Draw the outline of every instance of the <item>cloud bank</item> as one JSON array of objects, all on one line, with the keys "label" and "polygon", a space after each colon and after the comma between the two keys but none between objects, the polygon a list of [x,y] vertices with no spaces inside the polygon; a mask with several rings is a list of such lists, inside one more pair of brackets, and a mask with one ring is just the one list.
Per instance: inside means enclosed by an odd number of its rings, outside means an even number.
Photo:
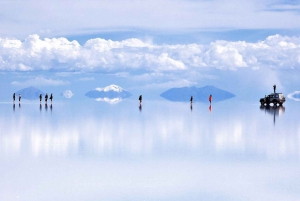
[{"label": "cloud bank", "polygon": [[158,45],[135,38],[119,41],[115,41],[98,38],[88,40],[84,45],[80,45],[77,41],[70,41],[65,38],[48,38],[42,39],[37,35],[31,35],[22,41],[16,39],[0,38],[0,71],[45,71],[68,72],[102,72],[106,73],[129,72],[133,72],[137,74],[146,72],[157,73],[191,71],[197,71],[203,68],[213,68],[225,70],[237,70],[241,68],[251,68],[254,70],[258,70],[262,68],[287,69],[300,69],[300,37],[286,37],[279,35],[269,36],[263,41],[259,41],[255,43],[248,43],[244,41],[217,41],[213,42],[208,45],[195,44],[175,45]]}]

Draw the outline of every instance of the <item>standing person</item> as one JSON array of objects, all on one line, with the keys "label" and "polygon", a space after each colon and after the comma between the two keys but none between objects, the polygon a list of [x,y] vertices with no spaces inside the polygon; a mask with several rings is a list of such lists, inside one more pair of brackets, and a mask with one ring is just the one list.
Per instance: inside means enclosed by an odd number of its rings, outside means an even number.
[{"label": "standing person", "polygon": [[212,95],[210,93],[209,99],[210,105],[212,101]]},{"label": "standing person", "polygon": [[41,104],[42,98],[42,94],[39,95],[40,102]]},{"label": "standing person", "polygon": [[13,93],[13,102],[15,102],[15,93]]},{"label": "standing person", "polygon": [[276,92],[276,85],[273,85],[273,88],[275,94]]},{"label": "standing person", "polygon": [[53,97],[52,92],[49,99],[51,100],[51,105],[52,103]]},{"label": "standing person", "polygon": [[193,102],[193,96],[191,96],[190,100],[191,106]]},{"label": "standing person", "polygon": [[48,94],[46,92],[45,99],[45,104],[47,104]]},{"label": "standing person", "polygon": [[19,101],[20,103],[21,100],[21,94],[18,95]]},{"label": "standing person", "polygon": [[142,95],[140,95],[139,98],[140,106],[142,103]]}]

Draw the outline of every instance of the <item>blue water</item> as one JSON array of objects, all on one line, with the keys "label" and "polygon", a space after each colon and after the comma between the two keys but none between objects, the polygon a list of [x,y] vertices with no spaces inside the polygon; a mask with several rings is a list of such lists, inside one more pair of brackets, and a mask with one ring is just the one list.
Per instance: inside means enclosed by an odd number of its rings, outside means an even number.
[{"label": "blue water", "polygon": [[137,102],[129,100],[114,104],[88,100],[80,102],[54,102],[52,107],[34,102],[25,102],[20,105],[16,104],[14,109],[12,103],[0,103],[0,200],[45,201],[118,200],[259,200],[300,200],[300,103],[288,101],[283,107],[260,108],[259,102],[235,102],[227,101],[215,103],[210,107],[208,103],[194,103],[192,110],[189,103],[174,103],[166,101],[144,101],[141,109]]}]

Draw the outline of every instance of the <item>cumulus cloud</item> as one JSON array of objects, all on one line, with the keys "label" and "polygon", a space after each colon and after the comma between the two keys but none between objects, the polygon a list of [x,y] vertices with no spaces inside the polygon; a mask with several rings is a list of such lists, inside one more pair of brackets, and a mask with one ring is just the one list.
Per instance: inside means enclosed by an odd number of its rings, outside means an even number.
[{"label": "cumulus cloud", "polygon": [[270,36],[263,41],[259,41],[255,43],[248,43],[244,41],[215,41],[208,45],[195,44],[177,45],[157,45],[134,38],[120,41],[107,40],[99,38],[88,40],[84,45],[80,45],[77,41],[70,41],[65,38],[48,38],[42,39],[37,35],[31,35],[23,41],[14,39],[0,38],[0,71],[51,71],[64,72],[107,72],[105,73],[129,72],[133,71],[142,74],[146,72],[150,73],[169,72],[179,72],[192,70],[196,71],[202,68],[213,68],[227,70],[237,70],[241,68],[250,68],[254,70],[258,70],[262,68],[299,69],[300,65],[300,37],[286,37],[279,35]]},{"label": "cumulus cloud", "polygon": [[300,91],[295,91],[289,94],[288,95],[287,97],[290,99],[294,100],[295,101],[300,101]]},{"label": "cumulus cloud", "polygon": [[59,80],[49,79],[43,77],[43,76],[39,76],[34,78],[23,82],[15,81],[14,81],[10,84],[15,85],[25,85],[42,86],[51,86],[68,85],[69,83],[70,82]]},{"label": "cumulus cloud", "polygon": [[72,98],[73,94],[74,95],[71,90],[65,90],[62,94],[62,96],[69,99]]}]

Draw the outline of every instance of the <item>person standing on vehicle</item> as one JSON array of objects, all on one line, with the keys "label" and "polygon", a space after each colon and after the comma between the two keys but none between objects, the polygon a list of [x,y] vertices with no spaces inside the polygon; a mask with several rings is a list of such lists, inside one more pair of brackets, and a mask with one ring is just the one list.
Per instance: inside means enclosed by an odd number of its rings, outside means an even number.
[{"label": "person standing on vehicle", "polygon": [[273,85],[274,93],[276,93],[276,85]]}]

